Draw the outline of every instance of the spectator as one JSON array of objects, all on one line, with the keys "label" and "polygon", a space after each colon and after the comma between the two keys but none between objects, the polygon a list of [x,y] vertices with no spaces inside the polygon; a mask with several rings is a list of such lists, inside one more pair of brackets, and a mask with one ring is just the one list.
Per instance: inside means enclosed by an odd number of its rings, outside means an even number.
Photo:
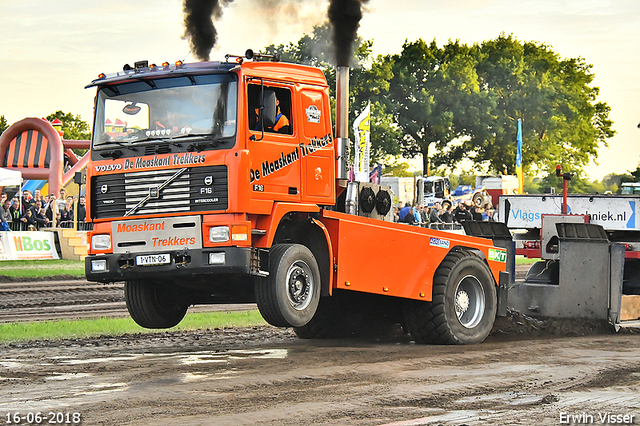
[{"label": "spectator", "polygon": [[86,198],[84,195],[80,195],[79,198],[77,212],[77,218],[78,222],[85,222],[86,220]]},{"label": "spectator", "polygon": [[482,216],[484,221],[494,221],[494,210],[491,208],[486,208],[483,212]]},{"label": "spectator", "polygon": [[472,219],[475,221],[483,221],[483,215],[481,211],[481,208],[477,206],[474,206],[473,209],[472,215]]},{"label": "spectator", "polygon": [[413,211],[414,217],[414,224],[419,225],[422,223],[420,212],[422,208],[422,206],[417,204]]},{"label": "spectator", "polygon": [[460,223],[464,221],[471,220],[473,220],[471,215],[469,211],[466,209],[466,205],[462,202],[461,201],[453,212],[453,218],[455,222]]},{"label": "spectator", "polygon": [[409,207],[409,211],[407,212],[402,220],[403,223],[405,223],[413,225],[415,221],[414,212],[414,211],[413,207]]},{"label": "spectator", "polygon": [[40,199],[36,200],[34,205],[31,209],[33,219],[37,222],[36,228],[38,229],[42,228],[46,226],[50,226],[50,220],[47,218],[45,210],[42,206],[42,203]]},{"label": "spectator", "polygon": [[399,216],[399,220],[402,222],[404,222],[405,217],[409,212],[411,208],[411,206],[408,202],[405,206],[400,209]]},{"label": "spectator", "polygon": [[60,214],[60,227],[67,228],[72,228],[73,226],[74,215],[73,204],[71,200],[66,200],[65,206],[63,210]]},{"label": "spectator", "polygon": [[397,223],[398,222],[400,221],[399,216],[399,207],[395,206],[394,205],[393,212],[393,221]]},{"label": "spectator", "polygon": [[15,231],[20,230],[21,218],[20,202],[17,196],[12,199],[10,210],[12,217],[12,224],[11,229]]},{"label": "spectator", "polygon": [[0,231],[9,231],[11,228],[12,220],[12,216],[10,210],[11,200],[5,198],[3,202],[0,206]]},{"label": "spectator", "polygon": [[449,224],[453,223],[454,220],[453,215],[453,206],[450,204],[448,204],[446,209],[442,212],[441,216],[440,216],[443,223],[447,223]]},{"label": "spectator", "polygon": [[22,205],[22,209],[21,211],[23,215],[28,210],[35,204],[35,200],[34,200],[30,191],[26,190],[24,192],[23,190]]},{"label": "spectator", "polygon": [[424,224],[428,224],[429,222],[429,214],[428,207],[426,206],[421,206],[421,212],[420,210],[421,218],[421,222]]},{"label": "spectator", "polygon": [[12,217],[10,209],[11,205],[11,200],[5,198],[0,206],[0,218],[3,222],[10,223],[12,222]]},{"label": "spectator", "polygon": [[21,226],[21,230],[26,231],[33,231],[37,230],[37,222],[35,218],[33,216],[33,211],[32,209],[28,209],[25,213],[20,219],[20,220],[22,224]]},{"label": "spectator", "polygon": [[442,211],[441,206],[439,202],[436,202],[432,208],[430,212],[429,219],[430,223],[442,223],[443,221],[440,215],[441,215]]},{"label": "spectator", "polygon": [[57,207],[58,206],[58,202],[57,198],[54,193],[51,193],[49,197],[49,201],[48,205],[46,209],[46,215],[49,220],[52,224],[55,227],[59,220],[60,214],[59,216],[59,211]]},{"label": "spectator", "polygon": [[3,206],[5,201],[8,199],[8,194],[6,192],[2,192],[0,195],[0,205],[2,205]]},{"label": "spectator", "polygon": [[56,200],[55,204],[57,208],[56,207],[56,211],[55,211],[59,218],[59,214],[64,210],[64,208],[67,198],[66,190],[63,187],[59,192],[59,196]]}]

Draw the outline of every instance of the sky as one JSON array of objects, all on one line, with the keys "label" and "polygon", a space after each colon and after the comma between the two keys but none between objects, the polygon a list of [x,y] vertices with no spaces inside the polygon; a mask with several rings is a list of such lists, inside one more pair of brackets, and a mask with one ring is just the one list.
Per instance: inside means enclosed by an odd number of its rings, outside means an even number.
[{"label": "sky", "polygon": [[[404,41],[434,40],[441,46],[450,39],[472,44],[495,38],[501,33],[512,34],[520,40],[544,42],[562,58],[582,57],[590,65],[596,77],[592,85],[601,88],[598,100],[608,103],[617,134],[598,150],[598,165],[590,164],[585,170],[591,179],[600,179],[608,173],[622,173],[636,169],[640,162],[640,26],[640,0],[368,0],[358,35],[372,41],[375,54],[400,53]],[[94,89],[83,88],[102,72],[111,73],[121,70],[124,64],[142,60],[158,63],[180,60],[195,61],[184,38],[182,0],[104,0],[100,2],[81,0],[0,0],[0,12],[3,22],[0,28],[0,112],[10,124],[26,117],[43,117],[59,110],[79,115],[91,123]],[[211,60],[223,60],[225,54],[243,54],[248,47],[258,50],[268,45],[295,42],[325,20],[327,0],[234,0],[223,11],[223,16],[215,23],[219,39],[211,54]]]}]

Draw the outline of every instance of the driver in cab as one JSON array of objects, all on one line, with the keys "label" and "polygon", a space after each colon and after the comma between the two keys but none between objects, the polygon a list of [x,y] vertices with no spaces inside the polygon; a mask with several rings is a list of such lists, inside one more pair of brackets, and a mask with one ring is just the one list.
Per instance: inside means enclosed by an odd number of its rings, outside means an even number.
[{"label": "driver in cab", "polygon": [[[275,124],[270,127],[265,127],[265,131],[270,132],[289,134],[289,128],[290,124],[288,118],[282,112],[280,106],[280,101],[276,96],[275,100],[276,106],[276,111]],[[258,131],[260,130],[259,119],[259,113],[260,108],[255,108],[256,118],[256,123],[255,130]]]}]

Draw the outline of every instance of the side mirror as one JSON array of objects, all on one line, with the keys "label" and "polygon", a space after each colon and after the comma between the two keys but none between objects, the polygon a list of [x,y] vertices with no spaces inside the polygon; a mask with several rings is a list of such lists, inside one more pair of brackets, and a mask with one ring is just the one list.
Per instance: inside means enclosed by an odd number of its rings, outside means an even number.
[{"label": "side mirror", "polygon": [[269,128],[275,126],[275,120],[277,112],[276,99],[276,93],[272,90],[265,90],[263,99],[262,122],[265,128]]}]

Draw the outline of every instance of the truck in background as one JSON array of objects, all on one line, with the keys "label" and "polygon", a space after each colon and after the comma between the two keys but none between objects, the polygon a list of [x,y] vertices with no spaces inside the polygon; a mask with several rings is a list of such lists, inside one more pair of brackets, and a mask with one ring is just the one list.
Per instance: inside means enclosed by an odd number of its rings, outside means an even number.
[{"label": "truck in background", "polygon": [[426,177],[420,177],[416,179],[416,203],[428,206],[432,206],[438,201],[445,209],[449,206],[455,203],[471,201],[476,206],[481,207],[488,203],[491,204],[491,197],[484,187],[477,187],[472,191],[468,193],[460,195],[452,194],[449,180],[447,177],[435,176],[430,176]]},{"label": "truck in background", "polygon": [[475,187],[480,188],[484,187],[485,191],[489,194],[492,206],[499,206],[499,199],[500,195],[511,195],[518,194],[519,185],[517,176],[511,175],[482,175],[476,177]]},{"label": "truck in background", "polygon": [[624,182],[621,186],[621,194],[624,195],[640,195],[640,182]]},{"label": "truck in background", "polygon": [[[337,67],[336,135],[331,128],[329,89],[321,69],[271,61],[269,57],[248,51],[244,57],[228,55],[225,61],[155,66],[143,60],[112,76],[102,74],[88,86],[97,88],[91,156],[87,169],[87,220],[94,224],[85,265],[87,280],[106,283],[124,281],[126,305],[133,319],[144,328],[168,328],[180,323],[191,304],[255,301],[264,319],[274,326],[291,327],[302,338],[329,337],[367,324],[370,316],[401,323],[418,343],[464,344],[482,342],[490,332],[497,314],[506,315],[506,306],[497,304],[506,288],[506,249],[495,246],[491,240],[383,221],[392,205],[388,191],[379,185],[347,181],[348,125],[348,66]],[[116,130],[112,125],[120,117],[126,117],[125,126]]]},{"label": "truck in background", "polygon": [[381,184],[389,186],[394,196],[394,205],[401,201],[405,205],[408,203],[415,204],[415,177],[404,177],[382,176],[381,179]]}]

